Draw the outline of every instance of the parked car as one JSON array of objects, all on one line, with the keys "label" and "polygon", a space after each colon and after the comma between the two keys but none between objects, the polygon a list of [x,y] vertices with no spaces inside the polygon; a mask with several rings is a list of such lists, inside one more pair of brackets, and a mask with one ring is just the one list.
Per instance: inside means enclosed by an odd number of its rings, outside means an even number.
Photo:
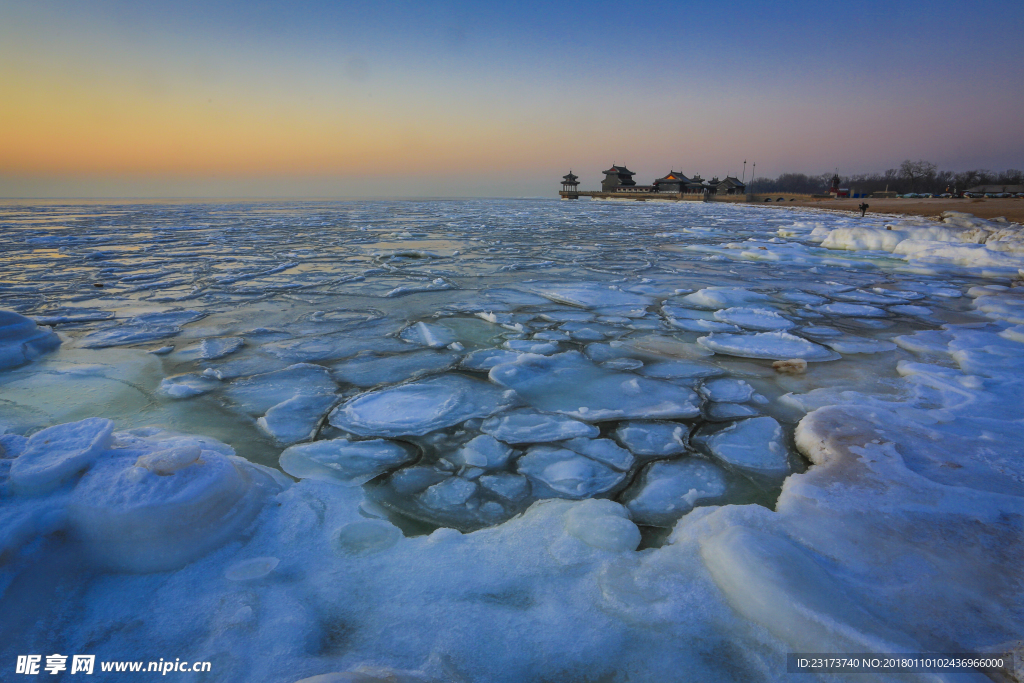
[{"label": "parked car", "polygon": [[950,193],[943,193],[938,195],[939,198],[951,198],[953,195]]}]

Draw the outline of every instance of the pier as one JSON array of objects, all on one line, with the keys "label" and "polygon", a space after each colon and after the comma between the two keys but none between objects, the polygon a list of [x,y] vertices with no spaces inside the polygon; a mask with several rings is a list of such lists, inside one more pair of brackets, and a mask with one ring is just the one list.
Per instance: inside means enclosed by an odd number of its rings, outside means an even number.
[{"label": "pier", "polygon": [[583,197],[600,200],[631,201],[676,201],[699,202],[727,202],[732,203],[745,201],[746,195],[726,195],[704,194],[677,192],[673,193],[665,192],[633,192],[620,190],[615,192],[589,191],[568,191],[564,190],[559,192],[560,198],[564,200],[574,200]]}]

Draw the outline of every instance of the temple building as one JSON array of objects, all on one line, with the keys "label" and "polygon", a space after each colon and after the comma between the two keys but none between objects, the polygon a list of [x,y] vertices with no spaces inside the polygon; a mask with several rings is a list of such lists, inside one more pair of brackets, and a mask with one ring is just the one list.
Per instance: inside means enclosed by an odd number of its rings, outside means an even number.
[{"label": "temple building", "polygon": [[635,187],[636,185],[632,178],[635,174],[624,166],[613,165],[611,168],[603,172],[606,176],[602,183],[602,192],[612,192],[616,191],[620,188]]},{"label": "temple building", "polygon": [[715,187],[715,194],[722,194],[727,195],[742,194],[746,194],[746,187],[744,183],[732,176],[728,176],[723,180],[716,183],[714,178],[711,184]]},{"label": "temple building", "polygon": [[576,199],[581,196],[603,197],[609,195],[632,195],[642,201],[648,199],[698,199],[702,197],[706,200],[715,195],[746,195],[746,185],[731,175],[720,181],[716,176],[710,182],[703,179],[699,174],[689,177],[672,169],[664,176],[655,180],[652,185],[638,185],[633,178],[635,174],[626,167],[613,164],[608,170],[603,171],[605,177],[602,183],[600,192],[580,192],[578,178],[571,171],[563,177],[561,196],[568,199]]},{"label": "temple building", "polygon": [[658,192],[667,192],[678,193],[685,192],[687,187],[693,182],[683,174],[671,170],[667,175],[654,181],[654,186]]}]

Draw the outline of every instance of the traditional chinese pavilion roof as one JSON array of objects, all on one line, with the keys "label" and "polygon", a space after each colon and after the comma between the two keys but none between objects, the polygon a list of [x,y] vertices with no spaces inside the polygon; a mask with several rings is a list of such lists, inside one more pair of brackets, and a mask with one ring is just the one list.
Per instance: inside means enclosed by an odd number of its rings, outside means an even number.
[{"label": "traditional chinese pavilion roof", "polygon": [[675,182],[688,183],[692,181],[681,173],[671,171],[665,176],[656,180],[655,179],[655,184],[666,182]]},{"label": "traditional chinese pavilion roof", "polygon": [[570,171],[567,175],[563,176],[563,182],[568,183],[576,182],[579,178]]},{"label": "traditional chinese pavilion roof", "polygon": [[624,166],[620,166],[614,165],[609,169],[602,172],[607,175],[615,174],[619,175],[623,174],[631,176],[635,175],[635,173],[629,170]]}]

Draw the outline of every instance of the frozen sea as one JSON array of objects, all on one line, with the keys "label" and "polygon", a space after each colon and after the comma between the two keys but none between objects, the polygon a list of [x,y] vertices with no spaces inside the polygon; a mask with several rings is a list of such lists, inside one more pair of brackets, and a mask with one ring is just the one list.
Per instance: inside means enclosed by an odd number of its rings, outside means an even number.
[{"label": "frozen sea", "polygon": [[[549,200],[0,203],[0,679],[7,680],[20,656],[40,655],[42,676],[73,681],[71,655],[94,655],[101,662],[210,662],[209,673],[171,672],[179,681],[786,681],[786,653],[1010,652],[1024,639],[1024,233],[1019,225],[945,213],[942,221],[681,202],[680,204]],[[875,675],[873,680],[991,680],[981,671]],[[68,656],[67,670],[43,671],[48,655]]]}]

